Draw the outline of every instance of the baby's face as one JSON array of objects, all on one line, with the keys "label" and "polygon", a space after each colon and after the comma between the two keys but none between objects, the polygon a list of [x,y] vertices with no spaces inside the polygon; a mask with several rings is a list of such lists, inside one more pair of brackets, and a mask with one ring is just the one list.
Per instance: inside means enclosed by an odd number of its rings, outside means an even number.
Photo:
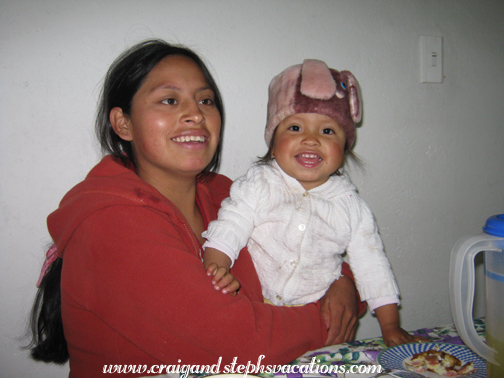
[{"label": "baby's face", "polygon": [[324,115],[313,113],[299,113],[287,117],[278,125],[275,135],[273,151],[275,159],[284,172],[298,180],[305,189],[309,190],[325,183],[328,179],[343,163],[346,138],[344,130],[334,119]]}]

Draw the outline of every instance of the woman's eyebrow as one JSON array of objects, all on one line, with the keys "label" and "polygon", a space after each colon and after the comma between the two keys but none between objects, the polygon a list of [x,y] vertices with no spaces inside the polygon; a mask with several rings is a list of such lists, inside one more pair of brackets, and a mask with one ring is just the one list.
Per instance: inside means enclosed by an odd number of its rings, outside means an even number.
[{"label": "woman's eyebrow", "polygon": [[160,84],[160,85],[153,87],[150,91],[151,93],[160,90],[169,90],[180,91],[182,90],[178,87],[174,85],[168,84]]},{"label": "woman's eyebrow", "polygon": [[[183,90],[179,87],[175,85],[171,84],[162,84],[160,85],[155,87],[150,91],[151,93],[158,90],[171,90],[179,92]],[[210,86],[204,86],[197,89],[196,92],[201,92],[207,90],[212,90]]]}]

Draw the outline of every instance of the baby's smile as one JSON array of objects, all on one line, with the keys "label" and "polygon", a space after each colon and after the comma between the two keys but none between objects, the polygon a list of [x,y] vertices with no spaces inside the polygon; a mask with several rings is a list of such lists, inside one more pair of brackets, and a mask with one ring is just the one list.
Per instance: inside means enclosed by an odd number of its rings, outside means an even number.
[{"label": "baby's smile", "polygon": [[301,164],[306,165],[314,165],[321,161],[322,161],[322,159],[319,155],[311,153],[302,153],[298,155],[297,154],[296,158]]}]

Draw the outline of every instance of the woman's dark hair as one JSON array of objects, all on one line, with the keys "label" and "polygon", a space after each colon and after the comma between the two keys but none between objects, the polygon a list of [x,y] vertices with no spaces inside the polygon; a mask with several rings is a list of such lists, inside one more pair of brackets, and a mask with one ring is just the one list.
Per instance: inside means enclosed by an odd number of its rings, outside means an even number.
[{"label": "woman's dark hair", "polygon": [[173,55],[184,56],[194,61],[201,70],[208,84],[214,93],[214,100],[221,117],[221,130],[217,149],[212,160],[199,175],[198,178],[203,178],[219,167],[224,127],[224,109],[220,92],[211,74],[202,59],[193,51],[183,46],[170,44],[162,40],[155,39],[142,42],[128,49],[113,62],[106,75],[98,110],[95,127],[97,136],[103,152],[108,153],[119,159],[126,165],[131,164],[135,165],[135,158],[131,142],[121,139],[114,131],[109,120],[110,111],[115,107],[121,108],[124,114],[129,115],[131,110],[132,102],[134,96],[152,69],[165,58]]},{"label": "woman's dark hair", "polygon": [[[358,165],[362,165],[362,161],[360,157],[354,152],[352,148],[349,148],[347,144],[345,144],[344,151],[344,156],[342,164],[332,175],[339,176],[343,174],[341,168],[343,168],[350,158]],[[273,153],[275,139],[277,128],[275,129],[268,147],[268,150],[265,155],[258,157],[257,164],[262,165],[266,165],[271,163],[273,159],[272,153]]]},{"label": "woman's dark hair", "polygon": [[30,325],[32,339],[27,348],[31,350],[31,357],[37,361],[50,362],[61,364],[65,363],[69,357],[66,341],[64,335],[61,314],[61,293],[60,286],[62,266],[63,262],[61,258],[57,258],[52,264],[42,280],[35,299],[31,314]]},{"label": "woman's dark hair", "polygon": [[[149,73],[160,61],[169,56],[174,55],[184,56],[193,60],[200,68],[214,94],[214,100],[221,117],[221,126],[220,137],[214,157],[205,169],[198,175],[198,179],[210,178],[212,172],[218,169],[221,154],[224,123],[224,109],[220,92],[212,76],[200,57],[194,52],[182,46],[173,45],[161,40],[156,39],[144,41],[126,51],[113,62],[108,71],[105,80],[98,109],[95,127],[103,152],[111,154],[127,165],[135,165],[135,159],[131,143],[120,138],[113,130],[109,120],[109,115],[112,108],[120,107],[125,115],[130,113],[133,98]],[[32,358],[39,361],[62,364],[70,359],[64,334],[61,313],[61,288],[60,284],[63,260],[59,257],[51,265],[43,279],[36,295],[30,318],[31,343],[25,348],[30,349]]]}]

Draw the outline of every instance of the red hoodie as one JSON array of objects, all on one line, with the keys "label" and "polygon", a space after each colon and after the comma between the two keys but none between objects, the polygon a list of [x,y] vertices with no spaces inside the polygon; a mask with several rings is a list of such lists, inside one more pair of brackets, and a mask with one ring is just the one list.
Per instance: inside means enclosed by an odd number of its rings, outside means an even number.
[{"label": "red hoodie", "polygon": [[[220,372],[237,357],[237,364],[257,363],[260,355],[264,355],[261,365],[286,364],[309,350],[322,347],[327,333],[317,303],[299,307],[277,307],[263,303],[260,284],[250,256],[246,250],[242,251],[232,270],[241,285],[240,293],[234,297],[216,291],[212,286],[200,258],[201,245],[178,209],[154,188],[142,180],[132,171],[107,156],[91,171],[85,179],[66,194],[57,210],[48,217],[49,231],[64,262],[61,281],[63,325],[70,355],[70,377],[88,378],[102,376],[105,365],[191,365],[214,365],[220,361]],[[216,218],[221,201],[228,196],[231,180],[217,174],[211,181],[197,184],[197,203],[206,224]],[[121,376],[148,376],[145,370],[140,374],[121,374]]]}]

